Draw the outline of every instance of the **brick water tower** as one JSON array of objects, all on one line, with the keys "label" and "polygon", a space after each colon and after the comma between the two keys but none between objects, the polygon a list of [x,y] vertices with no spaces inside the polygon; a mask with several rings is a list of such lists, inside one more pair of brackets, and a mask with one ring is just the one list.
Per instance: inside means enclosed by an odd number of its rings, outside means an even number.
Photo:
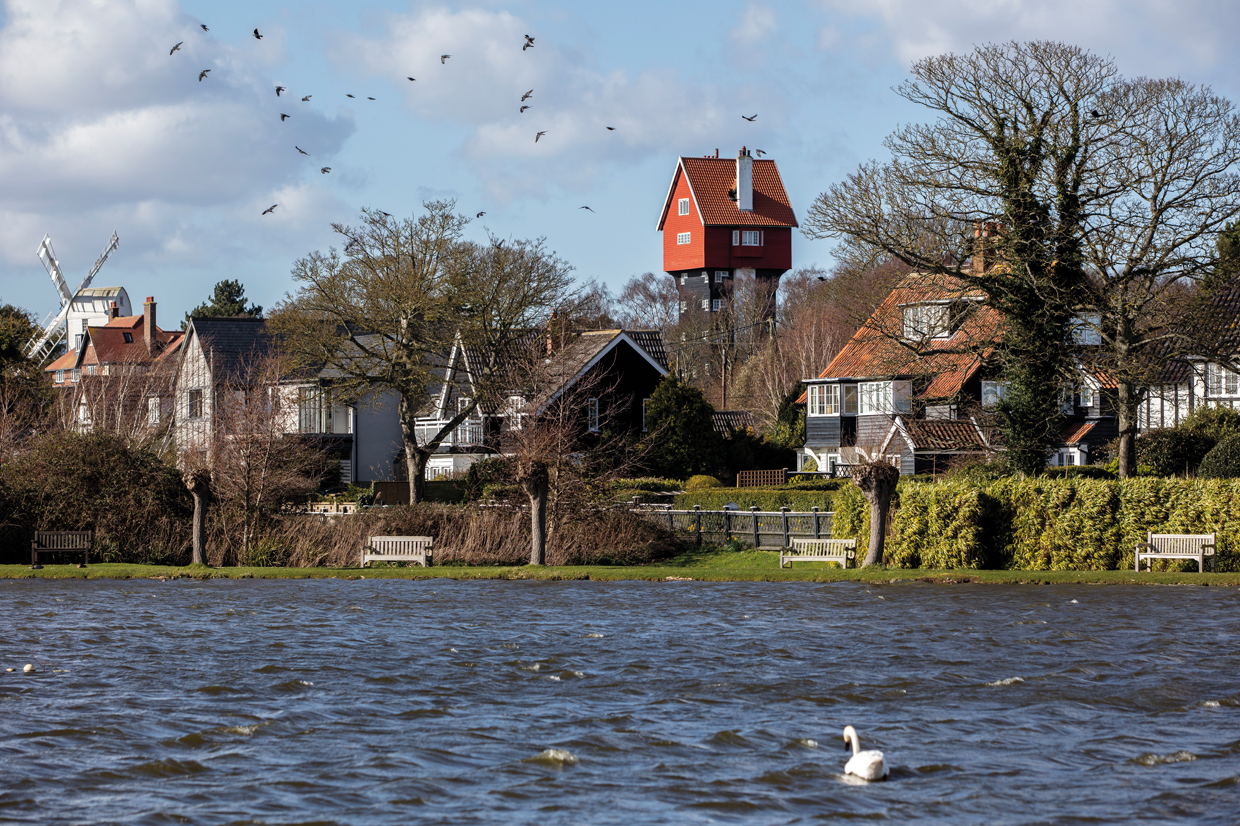
[{"label": "brick water tower", "polygon": [[[663,233],[664,270],[677,280],[681,322],[698,320],[706,326],[715,318],[714,314],[731,310],[732,324],[747,319],[753,324],[771,320],[775,314],[775,294],[780,276],[791,268],[791,231],[798,225],[774,160],[754,159],[743,146],[734,160],[712,156],[679,158],[657,228]],[[754,276],[756,307],[729,307],[735,277],[746,274]]]}]

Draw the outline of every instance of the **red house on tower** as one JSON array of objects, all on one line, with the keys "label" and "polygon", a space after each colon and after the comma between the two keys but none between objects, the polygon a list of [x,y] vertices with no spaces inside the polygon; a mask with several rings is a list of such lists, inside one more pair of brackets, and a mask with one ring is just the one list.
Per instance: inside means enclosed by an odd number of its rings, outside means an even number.
[{"label": "red house on tower", "polygon": [[791,234],[798,225],[774,160],[755,160],[743,146],[735,161],[712,156],[679,158],[657,228],[663,233],[664,270],[678,280],[681,320],[696,316],[704,321],[726,308],[732,292],[732,279],[739,274],[752,274],[756,280],[756,294],[765,297],[765,306],[758,309],[761,319],[773,318],[775,292],[780,276],[791,268]]}]

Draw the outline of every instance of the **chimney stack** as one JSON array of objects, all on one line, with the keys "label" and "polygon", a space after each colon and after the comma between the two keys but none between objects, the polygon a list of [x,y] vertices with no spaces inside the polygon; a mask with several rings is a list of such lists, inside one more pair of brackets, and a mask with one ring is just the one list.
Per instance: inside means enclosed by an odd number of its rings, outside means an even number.
[{"label": "chimney stack", "polygon": [[737,208],[742,211],[753,212],[753,161],[746,148],[742,147],[736,161],[736,180]]},{"label": "chimney stack", "polygon": [[998,222],[975,222],[975,231],[970,264],[970,269],[973,275],[978,276],[982,275],[997,263],[1001,256],[995,239],[1002,233],[1003,224]]},{"label": "chimney stack", "polygon": [[115,301],[110,303],[110,308],[109,315],[110,319],[114,319],[119,318],[119,309]]},{"label": "chimney stack", "polygon": [[144,305],[144,341],[149,355],[153,358],[156,353],[155,349],[156,345],[156,303],[153,297],[147,296]]}]

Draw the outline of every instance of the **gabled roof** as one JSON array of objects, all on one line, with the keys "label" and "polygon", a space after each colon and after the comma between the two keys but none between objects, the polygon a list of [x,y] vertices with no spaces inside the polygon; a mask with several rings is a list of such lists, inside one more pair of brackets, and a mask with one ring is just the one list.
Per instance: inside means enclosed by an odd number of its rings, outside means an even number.
[{"label": "gabled roof", "polygon": [[757,429],[755,418],[750,411],[740,410],[713,411],[713,428],[716,433],[726,437],[735,432],[747,430],[753,431]]},{"label": "gabled roof", "polygon": [[798,227],[797,221],[774,160],[753,159],[753,211],[741,211],[728,192],[736,187],[736,160],[724,158],[702,158],[681,156],[668,191],[657,228],[661,231],[668,216],[678,176],[684,175],[691,190],[691,195],[705,226]]},{"label": "gabled roof", "polygon": [[661,376],[668,372],[667,368],[632,338],[627,330],[618,329],[582,332],[547,359],[545,364],[546,380],[545,390],[530,401],[530,408],[537,416],[553,401],[567,391],[583,376],[609,353],[622,344],[626,344],[649,363]]},{"label": "gabled roof", "polygon": [[137,315],[110,319],[105,325],[88,327],[79,347],[69,351],[46,367],[45,372],[78,368],[85,364],[113,365],[124,364],[144,364],[163,359],[176,350],[184,337],[184,333],[177,331],[164,331],[156,325],[155,340],[162,348],[153,360],[147,350],[145,342],[145,316]]},{"label": "gabled roof", "polygon": [[187,328],[187,337],[194,335],[198,337],[214,376],[212,380],[219,381],[243,374],[250,358],[267,354],[271,348],[273,337],[266,328],[266,320],[248,318],[192,317]]},{"label": "gabled roof", "polygon": [[939,451],[975,451],[984,450],[989,447],[988,441],[975,421],[971,419],[941,419],[907,420],[897,416],[897,426],[912,449],[932,452]]},{"label": "gabled roof", "polygon": [[[822,372],[819,379],[847,379],[870,380],[928,377],[930,382],[917,396],[924,399],[951,398],[960,392],[963,386],[980,369],[1001,329],[1001,315],[981,302],[981,293],[970,290],[954,277],[914,273],[905,277]],[[968,309],[958,327],[948,337],[928,339],[913,346],[900,340],[903,323],[903,307],[907,305],[949,303],[962,302]]]}]

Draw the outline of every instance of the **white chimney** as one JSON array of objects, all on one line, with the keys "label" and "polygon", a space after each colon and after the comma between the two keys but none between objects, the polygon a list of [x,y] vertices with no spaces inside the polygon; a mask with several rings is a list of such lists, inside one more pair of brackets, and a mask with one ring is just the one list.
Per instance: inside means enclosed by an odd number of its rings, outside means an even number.
[{"label": "white chimney", "polygon": [[742,211],[753,211],[753,161],[746,148],[742,147],[736,161],[736,182],[737,204],[738,209]]}]

